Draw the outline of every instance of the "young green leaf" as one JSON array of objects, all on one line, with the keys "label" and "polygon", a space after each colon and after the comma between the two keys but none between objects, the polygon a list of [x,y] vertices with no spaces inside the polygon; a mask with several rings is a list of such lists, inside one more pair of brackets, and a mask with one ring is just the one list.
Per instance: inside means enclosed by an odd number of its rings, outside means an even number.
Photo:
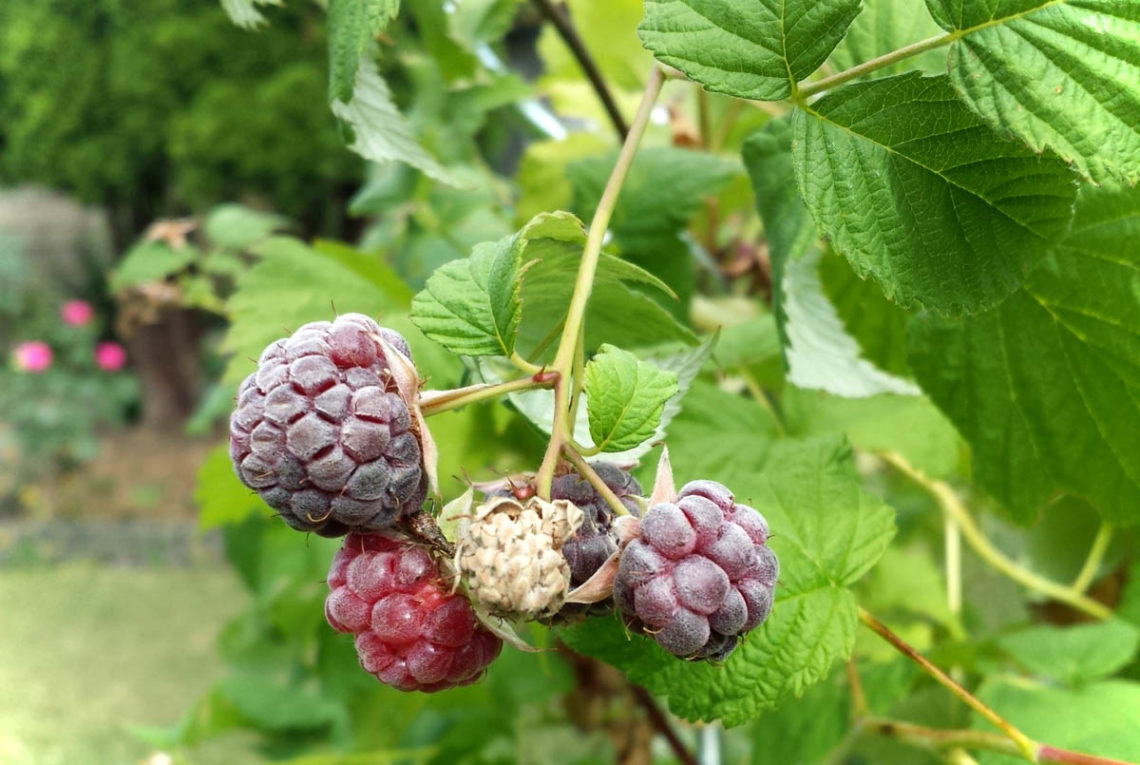
[{"label": "young green leaf", "polygon": [[332,112],[351,128],[353,139],[348,148],[365,158],[377,162],[400,161],[415,167],[436,180],[452,185],[463,185],[455,175],[444,168],[416,140],[410,124],[399,112],[393,102],[387,86],[371,57],[366,54],[361,56],[350,101],[338,98],[331,103]]},{"label": "young green leaf", "polygon": [[998,643],[1019,664],[1032,673],[1073,685],[1081,685],[1108,677],[1129,663],[1140,648],[1140,627],[1116,620],[1105,622],[1064,627],[1039,625],[999,638]]},{"label": "young green leaf", "polygon": [[1133,524],[1140,519],[1140,412],[1135,405],[1140,396],[1140,288],[1140,189],[1082,187],[1072,232],[1032,275],[1024,288],[994,310],[956,323],[927,316],[912,322],[907,353],[921,386],[956,425],[973,449],[975,475],[981,483],[1003,501],[1020,521],[1032,520],[1043,503],[1063,489],[1087,498],[1106,519]]},{"label": "young green leaf", "polygon": [[514,350],[522,309],[521,292],[524,260],[540,259],[558,253],[573,255],[580,252],[584,237],[580,222],[568,213],[540,214],[513,236],[478,245],[469,257],[449,262],[435,271],[412,303],[412,319],[427,336],[456,353],[472,356],[489,355],[510,356]]},{"label": "young green leaf", "polygon": [[677,68],[709,90],[743,98],[773,100],[785,99],[792,94],[796,82],[813,73],[826,59],[860,10],[860,0],[759,0],[745,4],[728,0],[648,0],[638,33],[644,45],[662,62]]},{"label": "young green leaf", "polygon": [[589,429],[593,444],[603,452],[618,452],[637,447],[655,434],[665,404],[678,390],[676,375],[639,360],[634,354],[611,345],[603,345],[599,353],[586,365],[584,390],[588,400]]},{"label": "young green leaf", "polygon": [[916,300],[943,314],[973,313],[996,304],[1018,286],[1025,272],[1069,225],[1076,180],[1060,159],[1036,156],[1023,146],[999,138],[961,104],[946,77],[924,77],[914,73],[850,85],[795,112],[795,173],[806,204],[833,246],[851,262],[859,276],[873,275],[889,299],[906,304]]},{"label": "young green leaf", "polygon": [[[676,660],[645,638],[626,638],[619,624],[594,623],[563,633],[571,648],[606,660],[626,672],[630,680],[668,698],[670,709],[687,720],[720,720],[729,727],[746,721],[826,677],[833,663],[850,655],[856,625],[855,600],[848,587],[872,566],[892,539],[894,528],[892,509],[859,488],[849,447],[830,438],[803,442],[778,442],[759,471],[754,463],[742,471],[740,463],[722,463],[708,473],[696,476],[689,465],[673,460],[686,479],[699,477],[723,481],[733,489],[739,501],[751,504],[765,516],[774,532],[770,542],[780,559],[781,571],[774,607],[767,621],[744,641],[722,666]],[[750,443],[737,441],[738,448],[748,451]]]},{"label": "young green leaf", "polygon": [[160,282],[183,271],[201,254],[197,247],[188,244],[176,249],[161,241],[141,241],[128,250],[111,275],[109,287],[115,292],[129,287],[156,281]]},{"label": "young green leaf", "polygon": [[399,0],[329,0],[327,20],[329,43],[329,85],[330,99],[347,102],[353,97],[353,88],[361,58],[376,35],[384,31],[391,20],[395,18],[399,9]]},{"label": "young green leaf", "polygon": [[926,0],[931,13],[942,27],[958,36],[949,51],[949,71],[955,87],[970,108],[995,129],[1015,133],[1038,152],[1049,149],[1072,164],[1086,177],[1098,183],[1117,177],[1135,183],[1140,176],[1140,5],[1132,0],[1027,0],[994,4],[989,0]]}]

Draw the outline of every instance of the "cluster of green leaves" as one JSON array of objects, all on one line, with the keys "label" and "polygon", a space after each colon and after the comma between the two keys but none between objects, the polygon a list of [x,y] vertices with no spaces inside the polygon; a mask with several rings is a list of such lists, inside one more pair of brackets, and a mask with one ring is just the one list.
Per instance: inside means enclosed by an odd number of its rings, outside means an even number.
[{"label": "cluster of green leaves", "polygon": [[[1039,618],[1040,605],[973,558],[943,574],[943,526],[928,498],[870,457],[892,451],[930,477],[955,482],[1014,522],[1041,521],[1029,532],[992,517],[986,525],[1011,556],[1061,581],[1075,578],[1102,517],[1122,526],[1140,520],[1139,402],[1140,194],[1136,191],[1140,16],[1127,0],[927,1],[928,13],[903,0],[650,0],[568,6],[622,109],[642,85],[652,56],[687,75],[665,85],[672,121],[649,129],[616,201],[585,315],[574,443],[602,459],[633,462],[667,439],[678,482],[704,477],[723,482],[768,519],[782,570],[772,616],[721,666],[677,661],[615,619],[589,620],[555,634],[574,650],[614,665],[684,719],[724,722],[726,747],[755,762],[820,762],[848,751],[865,761],[930,762],[928,753],[875,737],[851,738],[850,659],[871,712],[938,727],[982,727],[935,684],[857,627],[857,601],[961,678],[1032,737],[1083,751],[1136,758],[1140,571],[1135,568],[1116,620],[1065,628]],[[366,312],[405,334],[429,389],[518,378],[554,359],[592,218],[615,160],[612,139],[599,129],[555,139],[522,117],[539,91],[561,112],[606,126],[570,56],[548,28],[537,46],[548,68],[535,90],[497,67],[518,4],[502,0],[456,3],[330,0],[329,105],[344,126],[347,146],[373,163],[351,209],[374,220],[356,247],[269,235],[248,246],[255,259],[226,299],[228,382],[240,381],[264,346],[295,326],[341,311]],[[423,761],[509,759],[533,744],[527,720],[569,731],[552,704],[567,683],[563,661],[554,654],[499,660],[484,690],[464,689],[419,702],[390,694],[351,672],[346,640],[319,628],[319,589],[301,591],[330,551],[321,541],[314,562],[287,562],[249,587],[297,626],[262,613],[246,634],[258,650],[231,655],[242,682],[225,683],[204,703],[229,725],[255,727],[283,752],[376,751]],[[553,422],[554,393],[533,389],[431,418],[446,500],[463,490],[457,477],[536,469]],[[202,522],[237,536],[287,539],[288,531],[265,525],[269,510],[238,484],[220,447],[201,473]],[[761,231],[767,248],[772,304],[723,266]],[[513,178],[503,175],[502,137],[511,133],[528,141]],[[1136,540],[1126,529],[1092,574],[1119,567]],[[265,2],[224,0],[238,23],[257,25]],[[685,120],[701,124],[702,152],[681,147]],[[397,717],[383,735],[366,729],[381,706]],[[198,721],[216,714],[199,711],[178,732],[182,743],[196,741]],[[951,608],[947,595],[961,578],[966,608]],[[788,102],[756,111],[732,99]],[[303,700],[319,713],[304,719],[288,712]],[[568,761],[598,751],[568,747]]]}]

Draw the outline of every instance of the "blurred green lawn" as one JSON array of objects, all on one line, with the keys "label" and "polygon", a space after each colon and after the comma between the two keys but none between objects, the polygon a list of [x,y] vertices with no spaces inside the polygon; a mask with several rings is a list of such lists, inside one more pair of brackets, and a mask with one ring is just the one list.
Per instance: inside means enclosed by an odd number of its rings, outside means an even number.
[{"label": "blurred green lawn", "polygon": [[[246,595],[229,567],[153,568],[68,564],[61,567],[0,570],[0,761],[8,765],[111,765],[144,761],[153,750],[130,734],[130,726],[173,724],[224,670],[215,650],[215,638],[222,625],[245,605]],[[195,751],[194,762],[234,762],[251,760],[250,741],[230,738]]]}]

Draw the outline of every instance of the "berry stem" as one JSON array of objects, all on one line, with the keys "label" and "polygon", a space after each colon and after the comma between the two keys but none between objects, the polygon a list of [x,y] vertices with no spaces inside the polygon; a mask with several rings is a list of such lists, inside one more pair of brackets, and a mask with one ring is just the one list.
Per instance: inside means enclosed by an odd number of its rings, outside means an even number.
[{"label": "berry stem", "polygon": [[628,510],[613,491],[605,483],[592,467],[585,461],[569,443],[563,445],[564,452],[567,458],[574,466],[580,475],[585,478],[598,493],[603,497],[617,516],[630,515]]},{"label": "berry stem", "polygon": [[858,613],[860,621],[885,640],[906,657],[920,666],[923,670],[1001,731],[1016,745],[1016,749],[1030,762],[1037,762],[1039,745],[1033,741],[927,659],[876,619],[868,612],[860,606]]},{"label": "berry stem", "polygon": [[947,514],[956,521],[965,540],[978,555],[991,566],[1011,579],[1030,589],[1062,602],[1101,621],[1112,617],[1112,611],[1102,604],[1084,595],[1082,591],[1066,586],[1045,578],[1015,563],[993,545],[985,536],[976,522],[950,485],[943,481],[932,479],[911,465],[899,454],[892,452],[884,452],[882,458],[931,494]]},{"label": "berry stem", "polygon": [[513,392],[551,386],[556,383],[557,377],[554,373],[540,371],[531,376],[496,384],[483,383],[450,390],[438,391],[429,391],[421,397],[420,409],[422,414],[427,417],[464,406],[469,404],[500,397]]},{"label": "berry stem", "polygon": [[649,118],[664,81],[662,70],[656,64],[651,73],[639,107],[591,221],[569,306],[551,370],[558,375],[554,384],[555,402],[550,440],[536,478],[536,489],[539,497],[549,499],[553,475],[565,441],[571,436],[573,423],[567,419],[571,409],[571,399],[576,398],[567,382],[572,372],[575,356],[584,336],[583,328],[586,309],[599,262],[603,241],[622,186],[649,122]]},{"label": "berry stem", "polygon": [[1113,533],[1113,528],[1110,524],[1102,523],[1093,542],[1088,555],[1080,571],[1071,586],[1073,591],[1083,593],[1087,590],[1098,572],[1104,556],[1111,541]]}]

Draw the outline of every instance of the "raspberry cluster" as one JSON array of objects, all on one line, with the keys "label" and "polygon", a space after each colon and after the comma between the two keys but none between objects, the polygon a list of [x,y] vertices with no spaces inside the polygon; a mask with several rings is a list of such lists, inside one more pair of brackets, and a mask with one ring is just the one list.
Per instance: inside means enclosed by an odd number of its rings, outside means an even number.
[{"label": "raspberry cluster", "polygon": [[336,631],[354,634],[357,653],[363,668],[384,683],[403,691],[434,691],[473,683],[501,651],[501,640],[479,625],[469,601],[461,595],[451,594],[427,550],[393,536],[349,534],[334,559],[327,579],[330,591],[325,608],[327,621]]},{"label": "raspberry cluster", "polygon": [[427,484],[420,441],[413,427],[408,403],[401,397],[391,371],[390,352],[411,356],[403,337],[360,314],[344,314],[332,322],[313,322],[264,349],[256,370],[240,385],[236,408],[230,419],[230,455],[238,477],[294,528],[337,537],[351,531],[375,531],[388,527],[398,518],[418,510],[426,496]]},{"label": "raspberry cluster", "polygon": [[641,518],[640,535],[623,550],[613,591],[615,601],[631,629],[646,633],[672,654],[689,659],[723,660],[734,650],[741,636],[764,621],[771,609],[778,570],[777,558],[767,546],[768,524],[755,509],[734,502],[733,494],[723,485],[710,481],[695,481],[683,486],[675,501],[656,504]]}]

